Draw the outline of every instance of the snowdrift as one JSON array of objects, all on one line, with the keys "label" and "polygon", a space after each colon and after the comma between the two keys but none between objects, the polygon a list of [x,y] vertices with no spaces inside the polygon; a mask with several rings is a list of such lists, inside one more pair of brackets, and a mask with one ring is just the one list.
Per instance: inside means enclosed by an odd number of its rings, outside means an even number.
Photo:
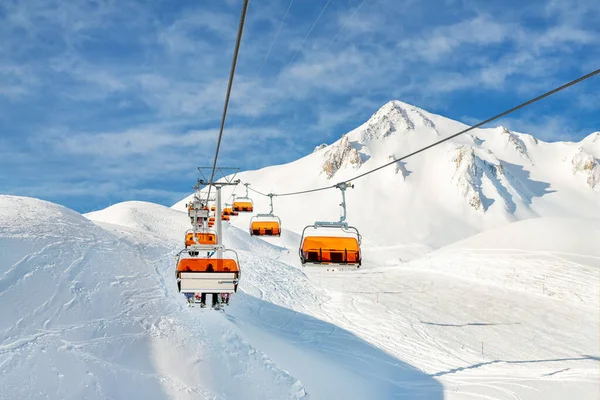
[{"label": "snowdrift", "polygon": [[185,214],[154,203],[135,201],[129,201],[113,205],[105,209],[84,214],[85,217],[96,222],[117,225],[142,231],[164,240],[169,239],[180,242],[182,241],[182,232],[189,228],[189,219]]}]

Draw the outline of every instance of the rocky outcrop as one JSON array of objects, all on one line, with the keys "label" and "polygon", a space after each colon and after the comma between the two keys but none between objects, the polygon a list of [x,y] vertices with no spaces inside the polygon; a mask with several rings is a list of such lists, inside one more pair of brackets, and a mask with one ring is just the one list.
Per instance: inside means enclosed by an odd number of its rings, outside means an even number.
[{"label": "rocky outcrop", "polygon": [[325,161],[322,167],[322,171],[326,174],[328,178],[332,178],[341,167],[350,166],[354,168],[359,168],[362,164],[362,159],[357,149],[352,147],[347,136],[343,135],[340,141],[332,146],[325,154]]},{"label": "rocky outcrop", "polygon": [[579,147],[577,153],[573,157],[571,161],[573,174],[578,174],[584,176],[588,185],[595,191],[600,191],[600,162],[593,155],[586,152],[583,148]]},{"label": "rocky outcrop", "polygon": [[527,151],[527,148],[523,140],[519,136],[518,134],[512,132],[508,129],[504,127],[500,127],[501,131],[501,135],[507,138],[508,145],[512,147],[518,153],[524,158],[531,162],[531,160]]},{"label": "rocky outcrop", "polygon": [[317,152],[328,147],[328,145],[324,143],[319,145],[314,148],[313,153]]}]

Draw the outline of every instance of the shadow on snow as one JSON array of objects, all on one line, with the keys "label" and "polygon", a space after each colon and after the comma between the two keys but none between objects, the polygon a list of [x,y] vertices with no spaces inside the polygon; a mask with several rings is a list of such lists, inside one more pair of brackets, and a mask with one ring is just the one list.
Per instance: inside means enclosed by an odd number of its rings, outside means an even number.
[{"label": "shadow on snow", "polygon": [[431,376],[377,348],[350,332],[328,322],[323,321],[308,315],[284,308],[243,293],[237,293],[236,301],[227,317],[244,333],[244,337],[254,346],[270,356],[276,364],[301,381],[312,398],[333,398],[356,399],[381,398],[443,399],[443,386]]}]

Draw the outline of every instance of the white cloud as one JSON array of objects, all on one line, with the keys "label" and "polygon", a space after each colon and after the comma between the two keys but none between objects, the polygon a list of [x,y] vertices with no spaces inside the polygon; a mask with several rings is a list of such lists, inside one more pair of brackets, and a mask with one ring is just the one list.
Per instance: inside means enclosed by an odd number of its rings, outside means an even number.
[{"label": "white cloud", "polygon": [[486,16],[479,15],[473,18],[461,21],[451,25],[438,27],[417,38],[409,38],[401,40],[398,44],[399,48],[405,51],[411,58],[416,57],[424,61],[431,62],[437,62],[463,45],[476,45],[481,46],[492,45],[502,43],[508,40],[513,40],[522,34],[520,28],[512,24],[502,23]]},{"label": "white cloud", "polygon": [[[378,0],[354,0],[344,3],[332,2],[292,63],[288,64],[324,3],[297,1],[284,25],[262,72],[257,74],[288,3],[279,1],[264,7],[251,3],[226,126],[222,160],[250,167],[291,160],[304,154],[308,141],[322,142],[319,137],[337,138],[347,128],[365,121],[380,105],[393,98],[414,102],[424,107],[451,110],[459,93],[461,103],[474,90],[484,101],[500,94],[517,100],[536,94],[572,77],[573,71],[597,67],[597,9],[597,1],[568,2],[552,0],[535,7],[512,9],[489,2],[450,2]],[[30,104],[35,124],[21,121],[24,146],[9,148],[20,157],[5,158],[2,165],[25,168],[16,158],[29,159],[34,170],[45,163],[55,169],[42,171],[44,176],[75,197],[77,188],[51,175],[77,179],[114,180],[116,186],[105,185],[103,190],[118,190],[123,195],[148,179],[193,178],[195,165],[212,157],[223,105],[239,14],[240,2],[204,2],[198,5],[169,4],[169,13],[162,12],[158,3],[59,1],[4,2],[0,6],[6,16],[0,25],[0,101],[21,106],[20,119],[28,119],[22,109]],[[552,139],[580,133],[561,129],[566,120],[542,115],[513,122],[520,130],[532,129]],[[573,101],[560,112],[566,114],[573,108],[592,110],[597,98],[577,91],[564,94]],[[15,122],[6,114],[2,123]]]}]

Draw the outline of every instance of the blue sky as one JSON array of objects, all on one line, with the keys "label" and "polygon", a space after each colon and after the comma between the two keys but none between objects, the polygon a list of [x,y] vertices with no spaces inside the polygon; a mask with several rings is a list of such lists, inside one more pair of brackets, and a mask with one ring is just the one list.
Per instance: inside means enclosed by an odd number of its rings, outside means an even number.
[{"label": "blue sky", "polygon": [[[145,200],[170,205],[189,193],[197,177],[196,166],[212,164],[242,0],[107,0],[71,1],[37,0],[20,1],[4,0],[0,5],[0,192],[49,199],[85,213],[124,200]],[[251,0],[232,96],[220,164],[250,169],[296,160],[323,142],[330,143],[369,118],[386,101],[397,99],[466,123],[476,122],[600,66],[600,8],[595,0],[558,1],[410,0],[294,0]],[[600,128],[600,78],[595,78],[497,123],[548,140],[579,140]]]}]

